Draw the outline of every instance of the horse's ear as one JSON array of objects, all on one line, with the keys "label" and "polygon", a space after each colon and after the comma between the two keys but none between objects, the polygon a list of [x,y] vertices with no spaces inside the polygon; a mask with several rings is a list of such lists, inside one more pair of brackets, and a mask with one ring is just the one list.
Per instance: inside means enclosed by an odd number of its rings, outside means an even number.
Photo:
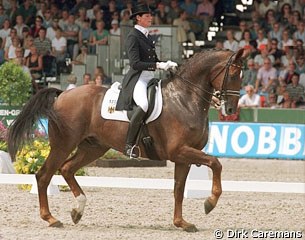
[{"label": "horse's ear", "polygon": [[235,60],[242,59],[240,60],[244,60],[248,57],[250,53],[249,51],[244,49],[245,48],[242,48],[238,50],[235,56]]}]

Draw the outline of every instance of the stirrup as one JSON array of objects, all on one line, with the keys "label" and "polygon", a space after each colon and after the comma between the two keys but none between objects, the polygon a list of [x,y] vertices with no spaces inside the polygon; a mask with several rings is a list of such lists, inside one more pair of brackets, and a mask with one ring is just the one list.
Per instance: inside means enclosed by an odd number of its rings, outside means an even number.
[{"label": "stirrup", "polygon": [[[141,151],[139,146],[137,145],[132,145],[134,146],[130,146],[130,148],[129,148],[125,151],[125,155],[129,157],[131,159],[135,159],[140,157],[141,155]],[[138,149],[139,154],[137,155],[135,152],[134,154],[134,149]]]}]

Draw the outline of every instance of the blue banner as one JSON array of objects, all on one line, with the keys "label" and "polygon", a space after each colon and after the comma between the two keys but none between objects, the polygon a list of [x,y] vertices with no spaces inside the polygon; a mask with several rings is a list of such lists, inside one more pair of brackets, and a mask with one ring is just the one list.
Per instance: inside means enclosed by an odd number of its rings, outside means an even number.
[{"label": "blue banner", "polygon": [[259,123],[243,123],[221,122],[210,122],[209,142],[203,150],[208,154],[219,157],[251,158],[268,158],[291,159],[297,159],[304,160],[305,156],[305,125],[297,124],[281,124]]}]

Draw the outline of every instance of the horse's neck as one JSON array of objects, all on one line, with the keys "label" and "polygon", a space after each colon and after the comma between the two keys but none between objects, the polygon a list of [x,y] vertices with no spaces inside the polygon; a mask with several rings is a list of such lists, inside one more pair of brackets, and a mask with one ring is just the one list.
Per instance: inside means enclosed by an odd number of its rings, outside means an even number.
[{"label": "horse's neck", "polygon": [[211,98],[211,94],[206,93],[212,91],[211,87],[208,86],[208,84],[201,86],[197,83],[194,83],[190,81],[191,83],[186,82],[183,78],[177,77],[171,80],[165,80],[163,86],[163,96],[165,99],[165,101],[169,101],[173,104],[179,105],[192,111],[196,110],[202,112],[208,111],[210,106]]}]

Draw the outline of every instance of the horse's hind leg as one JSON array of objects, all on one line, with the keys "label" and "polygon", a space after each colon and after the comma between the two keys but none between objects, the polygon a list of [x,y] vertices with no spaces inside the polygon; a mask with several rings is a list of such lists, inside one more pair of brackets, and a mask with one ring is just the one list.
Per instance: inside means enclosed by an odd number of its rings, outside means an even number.
[{"label": "horse's hind leg", "polygon": [[180,227],[184,230],[188,232],[196,232],[198,231],[195,225],[189,223],[184,220],[182,216],[182,206],[184,195],[185,184],[187,176],[189,172],[190,167],[188,164],[184,164],[176,163],[175,166],[175,174],[174,179],[175,177],[174,194],[175,199],[174,220],[174,224],[176,227]]},{"label": "horse's hind leg", "polygon": [[102,147],[99,145],[94,145],[90,144],[86,141],[83,141],[78,147],[77,151],[72,157],[68,159],[60,169],[62,175],[65,179],[76,199],[77,203],[77,207],[72,209],[71,216],[74,223],[77,224],[81,218],[83,214],[85,206],[86,201],[86,197],[83,191],[77,182],[74,175],[77,170],[95,160],[102,155],[110,148],[106,147]]},{"label": "horse's hind leg", "polygon": [[51,151],[45,162],[38,172],[37,171],[36,178],[37,182],[39,199],[40,209],[40,214],[41,218],[49,223],[49,226],[56,227],[62,227],[63,225],[62,223],[52,216],[49,209],[47,193],[47,188],[50,182],[52,177],[59,168],[62,163],[59,159],[66,159],[68,154],[69,153],[62,153],[64,152],[59,153],[57,153],[61,151],[52,150]]}]

